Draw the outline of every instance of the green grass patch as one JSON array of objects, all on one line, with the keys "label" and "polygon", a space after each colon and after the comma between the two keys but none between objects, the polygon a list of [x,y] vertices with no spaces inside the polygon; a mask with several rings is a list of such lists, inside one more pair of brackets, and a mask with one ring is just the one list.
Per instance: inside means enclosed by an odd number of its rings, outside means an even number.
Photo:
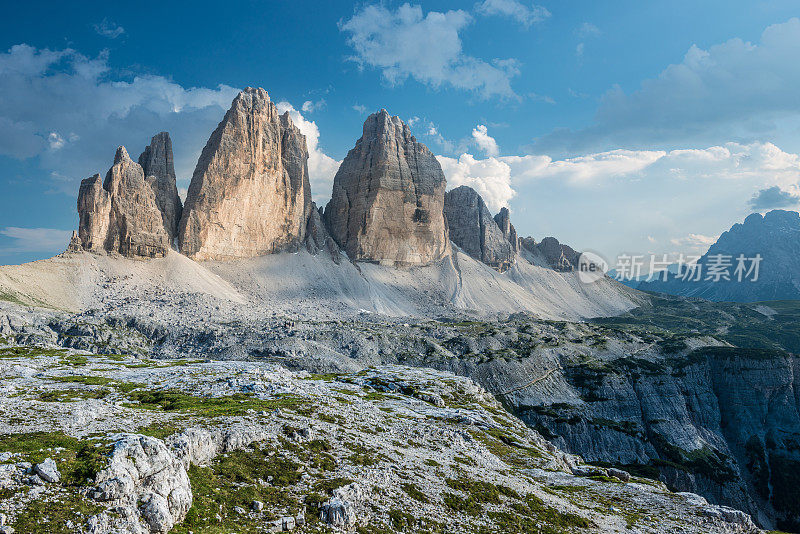
[{"label": "green grass patch", "polygon": [[173,412],[185,412],[207,417],[245,415],[249,410],[260,411],[267,411],[280,408],[290,409],[303,404],[305,400],[294,396],[286,395],[273,399],[263,400],[251,395],[240,394],[218,397],[203,397],[195,396],[176,390],[146,390],[130,392],[128,396],[134,403],[125,403],[126,407]]},{"label": "green grass patch", "polygon": [[38,463],[49,457],[57,461],[58,467],[62,480],[62,484],[76,486],[81,486],[87,484],[87,479],[93,480],[98,472],[107,466],[111,448],[109,444],[97,441],[81,440],[60,432],[34,432],[0,436],[0,450],[21,454],[23,459],[32,463]]},{"label": "green grass patch", "polygon": [[101,387],[101,389],[77,389],[51,390],[40,392],[36,398],[43,402],[73,402],[81,400],[96,399],[106,398],[112,391]]},{"label": "green grass patch", "polygon": [[403,483],[400,488],[410,497],[420,502],[425,503],[429,503],[430,501],[428,497],[413,483]]},{"label": "green grass patch", "polygon": [[64,495],[60,495],[55,499],[35,499],[29,502],[16,517],[11,526],[19,533],[73,534],[76,527],[68,528],[67,523],[69,521],[76,525],[81,525],[91,516],[101,512],[104,508],[78,494],[70,493]]}]

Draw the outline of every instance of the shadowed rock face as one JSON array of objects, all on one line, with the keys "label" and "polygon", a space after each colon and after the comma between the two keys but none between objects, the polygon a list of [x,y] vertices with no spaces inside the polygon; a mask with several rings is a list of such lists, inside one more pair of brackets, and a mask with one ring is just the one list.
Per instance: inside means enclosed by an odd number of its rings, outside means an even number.
[{"label": "shadowed rock face", "polygon": [[448,232],[444,214],[445,177],[437,160],[427,147],[417,142],[406,125],[397,117],[390,116],[384,109],[367,118],[363,128],[363,134],[341,165],[335,177],[332,196],[324,211],[324,216],[333,238],[347,253],[352,260],[371,261],[393,265],[424,265],[437,261],[450,253]]},{"label": "shadowed rock face", "polygon": [[117,252],[125,256],[157,257],[165,255],[171,246],[153,190],[147,183],[141,166],[130,159],[124,147],[119,147],[113,165],[102,183],[99,175],[83,180],[78,195],[79,228],[78,237],[84,250],[96,252],[102,251]]},{"label": "shadowed rock face", "polygon": [[516,243],[516,233],[508,220],[508,210],[504,208],[498,216],[493,219],[481,196],[473,189],[467,186],[461,186],[448,192],[445,198],[445,213],[448,225],[450,239],[468,255],[502,272],[508,269],[515,259],[515,249],[496,220],[501,214],[505,213],[505,219],[501,219],[510,233],[512,231]]},{"label": "shadowed rock face", "polygon": [[519,251],[519,239],[516,231],[513,225],[510,221],[510,213],[508,208],[504,207],[494,216],[494,220],[502,232],[504,237],[511,245],[515,253]]},{"label": "shadowed rock face", "polygon": [[578,265],[580,254],[567,245],[559,243],[557,239],[553,237],[546,237],[538,244],[532,237],[528,237],[520,239],[520,246],[543,259],[549,267],[557,271],[566,272],[573,271]]},{"label": "shadowed rock face", "polygon": [[151,142],[140,155],[138,161],[144,172],[146,182],[150,185],[154,193],[157,205],[161,213],[165,229],[172,244],[175,240],[182,211],[182,205],[177,191],[171,139],[167,132],[161,132],[152,138]]},{"label": "shadowed rock face", "polygon": [[311,206],[311,197],[307,166],[308,154],[305,139],[287,113],[281,116],[264,89],[247,88],[236,97],[221,123],[213,133],[202,152],[192,178],[179,227],[180,251],[190,257],[201,260],[221,260],[250,257],[269,254],[303,242]]}]

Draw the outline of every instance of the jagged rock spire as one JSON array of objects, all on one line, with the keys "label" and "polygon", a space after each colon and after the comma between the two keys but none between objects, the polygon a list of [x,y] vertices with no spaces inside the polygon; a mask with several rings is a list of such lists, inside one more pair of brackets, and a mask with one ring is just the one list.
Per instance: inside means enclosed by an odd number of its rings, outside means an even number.
[{"label": "jagged rock spire", "polygon": [[448,223],[450,239],[468,255],[502,272],[506,270],[514,263],[516,250],[506,233],[516,241],[516,233],[510,223],[508,211],[505,207],[494,219],[481,196],[469,186],[461,186],[447,192],[445,199],[445,213]]},{"label": "jagged rock spire", "polygon": [[79,245],[85,250],[96,252],[116,252],[129,257],[153,257],[164,256],[170,248],[170,242],[152,189],[145,181],[144,172],[139,164],[131,160],[125,147],[119,146],[116,152],[113,165],[102,182],[99,174],[82,181],[78,197],[79,226],[78,238],[71,241],[71,247]]},{"label": "jagged rock spire", "polygon": [[146,181],[154,192],[156,203],[161,213],[164,226],[171,244],[176,239],[182,210],[182,204],[178,194],[173,158],[172,143],[168,132],[161,132],[152,137],[151,142],[140,155],[138,161],[144,172]]},{"label": "jagged rock spire", "polygon": [[311,198],[307,164],[308,154],[305,139],[287,113],[280,116],[264,88],[248,88],[237,95],[225,116],[211,136],[201,154],[191,181],[178,230],[181,252],[193,258],[221,260],[264,255],[299,244],[304,238],[311,207]]}]

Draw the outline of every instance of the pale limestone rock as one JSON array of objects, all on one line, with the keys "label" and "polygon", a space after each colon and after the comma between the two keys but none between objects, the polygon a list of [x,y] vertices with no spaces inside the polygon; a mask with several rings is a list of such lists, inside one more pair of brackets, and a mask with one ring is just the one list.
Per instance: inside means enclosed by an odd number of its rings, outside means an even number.
[{"label": "pale limestone rock", "polygon": [[101,184],[99,174],[82,181],[78,196],[79,228],[79,238],[84,250],[116,252],[129,257],[155,257],[164,256],[170,248],[168,235],[164,228],[161,214],[152,189],[146,183],[142,167],[130,159],[124,147],[120,146],[117,151],[113,165]]},{"label": "pale limestone rock", "polygon": [[324,250],[327,250],[334,262],[338,264],[340,260],[340,251],[338,246],[328,232],[322,218],[321,209],[317,209],[315,203],[312,202],[312,208],[309,215],[307,225],[305,242],[307,250],[312,254],[316,254]]},{"label": "pale limestone rock", "polygon": [[247,88],[239,94],[204,148],[193,175],[179,227],[180,251],[198,260],[221,260],[259,256],[296,246],[304,240],[311,201],[307,164],[308,154],[304,137],[287,114],[280,116],[264,89]]},{"label": "pale limestone rock", "polygon": [[151,142],[140,155],[138,161],[144,172],[147,182],[154,192],[156,203],[161,213],[164,227],[172,244],[177,236],[178,226],[182,211],[182,205],[178,194],[173,159],[172,143],[168,132],[161,132],[151,138]]},{"label": "pale limestone rock", "polygon": [[108,467],[97,474],[95,482],[97,486],[93,496],[96,500],[114,503],[123,517],[129,518],[127,531],[140,532],[137,526],[143,522],[151,533],[166,533],[175,525],[181,522],[191,506],[193,498],[190,481],[183,463],[165,445],[161,440],[143,435],[132,434],[123,437],[115,443]]},{"label": "pale limestone rock", "polygon": [[446,180],[438,162],[427,146],[417,142],[406,125],[397,117],[391,117],[384,109],[367,118],[363,127],[363,134],[342,163],[334,179],[332,198],[325,209],[324,216],[332,236],[354,261],[372,261],[390,265],[425,265],[436,261],[450,254],[448,232],[443,211]]},{"label": "pale limestone rock", "polygon": [[[467,186],[461,186],[448,192],[445,198],[445,213],[449,229],[450,239],[468,255],[502,272],[508,269],[515,260],[515,251],[511,243],[504,234],[501,228],[492,217],[486,205],[480,195],[473,189]],[[513,228],[507,220],[508,226],[513,232]]]},{"label": "pale limestone rock", "polygon": [[83,250],[82,242],[76,230],[73,230],[71,238],[67,248],[67,252],[79,252]]},{"label": "pale limestone rock", "polygon": [[51,483],[59,483],[61,476],[54,460],[48,457],[42,462],[34,466],[34,472],[44,480]]}]

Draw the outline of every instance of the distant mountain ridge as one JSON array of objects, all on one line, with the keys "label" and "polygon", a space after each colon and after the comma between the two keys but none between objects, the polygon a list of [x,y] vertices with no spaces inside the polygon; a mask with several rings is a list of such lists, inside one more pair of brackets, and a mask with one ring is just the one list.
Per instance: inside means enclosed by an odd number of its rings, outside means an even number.
[{"label": "distant mountain ridge", "polygon": [[[638,289],[684,296],[698,297],[716,301],[751,302],[773,300],[789,300],[800,299],[800,213],[792,211],[774,210],[763,215],[756,213],[750,215],[743,222],[734,225],[718,239],[698,261],[701,268],[701,278],[695,282],[690,275],[686,281],[679,275],[670,275],[667,280],[656,280],[639,283]],[[717,281],[707,278],[711,264],[719,259],[720,254],[724,260],[730,258],[729,280],[721,279]],[[745,267],[749,270],[752,265],[752,258],[761,257],[755,278],[755,270],[740,281],[735,273],[740,255],[747,260]]]}]

